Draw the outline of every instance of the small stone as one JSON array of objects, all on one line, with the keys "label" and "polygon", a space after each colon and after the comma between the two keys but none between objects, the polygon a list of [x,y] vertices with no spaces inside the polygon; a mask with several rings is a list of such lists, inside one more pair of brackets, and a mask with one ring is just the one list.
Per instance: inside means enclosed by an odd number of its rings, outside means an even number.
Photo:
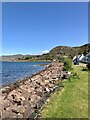
[{"label": "small stone", "polygon": [[21,105],[21,101],[13,100],[13,102],[17,104],[17,106]]},{"label": "small stone", "polygon": [[11,104],[10,100],[4,100],[3,102],[3,106],[5,109],[11,105]]},{"label": "small stone", "polygon": [[23,106],[17,106],[13,108],[12,111],[13,112],[17,114],[20,114],[21,112],[21,114],[25,112],[25,107]]},{"label": "small stone", "polygon": [[49,88],[47,87],[45,88],[47,92],[50,92]]},{"label": "small stone", "polygon": [[23,118],[29,118],[29,116],[35,111],[29,106],[27,106],[27,108],[23,114]]},{"label": "small stone", "polygon": [[[9,110],[3,111],[2,118],[4,118],[8,120],[8,118],[12,118],[16,118],[16,113],[12,112],[10,108]],[[9,119],[9,120],[10,120],[11,119]]]},{"label": "small stone", "polygon": [[38,96],[42,96],[42,92],[41,91],[37,91],[37,94]]}]

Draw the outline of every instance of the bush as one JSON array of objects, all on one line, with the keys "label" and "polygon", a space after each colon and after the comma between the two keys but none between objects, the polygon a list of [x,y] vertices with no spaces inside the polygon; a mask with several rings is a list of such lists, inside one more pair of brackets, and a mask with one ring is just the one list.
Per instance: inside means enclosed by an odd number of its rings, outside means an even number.
[{"label": "bush", "polygon": [[72,66],[72,60],[69,58],[65,58],[64,61],[64,70],[70,70]]},{"label": "bush", "polygon": [[29,60],[29,57],[25,57],[25,60]]}]

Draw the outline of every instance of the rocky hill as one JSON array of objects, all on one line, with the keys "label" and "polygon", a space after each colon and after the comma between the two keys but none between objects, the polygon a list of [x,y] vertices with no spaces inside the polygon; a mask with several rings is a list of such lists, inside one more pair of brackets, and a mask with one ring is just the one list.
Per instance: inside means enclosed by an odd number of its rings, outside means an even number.
[{"label": "rocky hill", "polygon": [[86,53],[90,52],[90,44],[86,44],[81,46],[76,47],[62,46],[58,46],[52,49],[49,53],[51,55],[64,56],[69,56],[73,57],[74,55],[81,54],[88,54]]}]

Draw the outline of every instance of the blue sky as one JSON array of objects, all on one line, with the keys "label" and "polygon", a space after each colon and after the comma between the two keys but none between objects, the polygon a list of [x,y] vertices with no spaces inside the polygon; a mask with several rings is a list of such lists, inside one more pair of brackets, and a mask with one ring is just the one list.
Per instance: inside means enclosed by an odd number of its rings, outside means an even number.
[{"label": "blue sky", "polygon": [[88,3],[82,2],[81,3],[77,2],[76,3],[72,2],[73,3],[67,2],[61,2],[57,3],[53,2],[42,3],[38,2],[37,3],[25,2],[17,2],[13,3],[3,3],[2,10],[2,21],[3,19],[2,32],[3,37],[2,46],[2,54],[6,55],[7,54],[41,54],[45,52],[47,52],[53,48],[53,47],[61,45],[66,46],[77,46],[82,45],[88,42]]}]

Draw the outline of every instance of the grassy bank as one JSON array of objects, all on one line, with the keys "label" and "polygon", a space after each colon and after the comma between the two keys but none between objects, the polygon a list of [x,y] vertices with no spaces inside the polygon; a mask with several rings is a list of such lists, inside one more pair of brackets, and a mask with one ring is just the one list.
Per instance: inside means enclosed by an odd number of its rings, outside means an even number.
[{"label": "grassy bank", "polygon": [[70,78],[70,80],[64,81],[63,80],[64,87],[63,89],[59,88],[59,90],[52,95],[51,96],[49,99],[49,102],[44,105],[42,110],[41,113],[42,118],[87,118],[88,116],[88,71],[85,71],[82,66],[73,66],[73,68],[72,72],[77,74],[75,76]]}]

